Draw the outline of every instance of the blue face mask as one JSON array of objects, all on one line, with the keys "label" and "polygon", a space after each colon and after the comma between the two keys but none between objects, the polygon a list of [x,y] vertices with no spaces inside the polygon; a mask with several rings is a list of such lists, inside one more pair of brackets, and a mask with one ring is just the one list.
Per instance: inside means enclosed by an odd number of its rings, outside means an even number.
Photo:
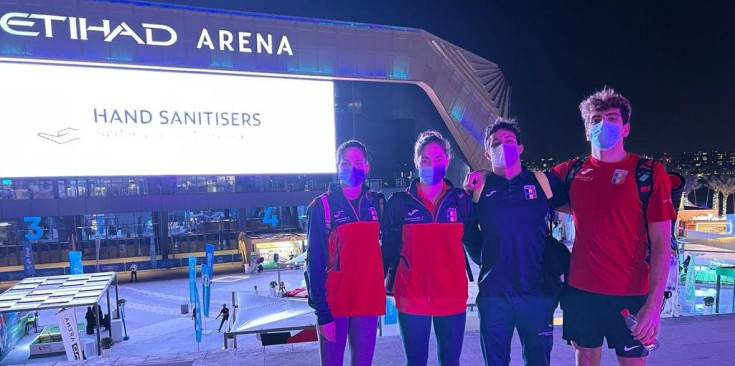
[{"label": "blue face mask", "polygon": [[619,143],[622,139],[622,125],[617,124],[605,121],[598,122],[600,123],[590,125],[589,132],[590,140],[595,147],[601,151],[605,151],[609,150]]},{"label": "blue face mask", "polygon": [[340,167],[338,174],[338,178],[340,182],[346,185],[351,187],[355,187],[362,184],[365,180],[366,176],[365,170],[360,168],[352,167]]},{"label": "blue face mask", "polygon": [[434,185],[442,182],[446,174],[446,165],[440,165],[436,166],[424,166],[420,167],[418,171],[418,175],[421,181],[426,184],[430,185]]}]

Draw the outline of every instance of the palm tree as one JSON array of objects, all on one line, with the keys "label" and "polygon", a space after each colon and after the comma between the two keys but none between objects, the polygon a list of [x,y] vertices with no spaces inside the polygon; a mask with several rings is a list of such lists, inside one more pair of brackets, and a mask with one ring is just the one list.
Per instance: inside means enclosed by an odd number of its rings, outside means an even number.
[{"label": "palm tree", "polygon": [[[735,177],[727,176],[712,176],[707,179],[706,183],[714,192],[713,208],[717,211],[721,212],[722,217],[726,215],[727,207],[727,200],[731,195],[735,193]],[[719,209],[719,194],[723,194],[723,202],[722,206],[721,211]]]},{"label": "palm tree", "polygon": [[[680,210],[684,208],[684,203],[688,198],[689,195],[697,190],[703,186],[699,179],[696,175],[688,175],[684,177],[685,179],[685,186],[684,186],[682,198],[679,204],[679,208]],[[694,204],[697,205],[696,192],[694,198]]]},{"label": "palm tree", "polygon": [[735,194],[735,177],[729,176],[721,176],[720,178],[722,186],[723,201],[722,204],[722,216],[724,217],[727,212],[727,203],[728,199],[731,195]]},{"label": "palm tree", "polygon": [[719,195],[722,191],[722,187],[718,176],[711,176],[707,178],[705,183],[708,187],[712,189],[713,193],[713,202],[712,207],[717,213],[719,210]]}]

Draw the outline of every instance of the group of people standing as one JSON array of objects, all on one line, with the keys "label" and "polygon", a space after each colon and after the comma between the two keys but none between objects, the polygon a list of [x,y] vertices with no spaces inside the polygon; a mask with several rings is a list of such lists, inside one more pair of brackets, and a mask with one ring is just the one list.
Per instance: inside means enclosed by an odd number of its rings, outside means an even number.
[{"label": "group of people standing", "polygon": [[88,306],[85,314],[86,326],[86,334],[90,335],[94,334],[97,321],[103,327],[106,332],[111,327],[109,314],[103,314],[102,308],[100,304],[96,304],[96,309],[97,313],[95,315],[95,311],[92,306]]},{"label": "group of people standing", "polygon": [[[661,306],[670,258],[671,221],[675,218],[667,175],[661,163],[652,162],[653,185],[645,206],[640,202],[635,174],[642,157],[625,151],[622,140],[629,135],[631,107],[627,99],[607,88],[586,99],[579,105],[592,153],[586,158],[569,160],[545,172],[530,172],[521,165],[521,130],[514,120],[500,118],[486,129],[484,139],[485,153],[493,169],[470,174],[465,184],[471,191],[453,186],[445,176],[452,157],[450,144],[438,131],[421,132],[414,146],[414,162],[419,175],[405,192],[396,192],[386,201],[363,184],[370,170],[366,146],[352,139],[337,148],[338,182],[310,204],[308,212],[308,247],[306,276],[310,304],[316,311],[322,365],[341,365],[348,339],[352,365],[371,365],[379,317],[385,313],[387,294],[394,297],[407,365],[427,365],[430,333],[433,323],[439,364],[446,366],[459,365],[466,318],[469,281],[473,280],[468,258],[480,265],[478,306],[482,349],[485,365],[509,365],[512,333],[518,331],[526,365],[549,365],[553,336],[553,314],[559,299],[547,290],[542,265],[548,231],[547,216],[553,208],[572,213],[577,232],[567,282],[560,299],[564,315],[563,338],[573,345],[578,365],[600,365],[603,340],[616,352],[620,365],[645,365],[646,346],[658,336]],[[625,308],[638,315],[638,325],[631,332],[619,313]]]}]

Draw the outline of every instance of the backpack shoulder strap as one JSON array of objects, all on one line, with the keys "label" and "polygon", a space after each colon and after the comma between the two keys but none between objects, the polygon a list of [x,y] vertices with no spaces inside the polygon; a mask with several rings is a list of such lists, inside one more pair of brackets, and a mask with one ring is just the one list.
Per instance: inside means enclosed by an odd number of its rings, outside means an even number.
[{"label": "backpack shoulder strap", "polygon": [[644,219],[647,211],[648,202],[652,192],[653,180],[653,167],[656,160],[645,158],[638,159],[636,166],[636,181],[639,198],[642,202]]},{"label": "backpack shoulder strap", "polygon": [[543,171],[534,171],[533,173],[535,177],[545,194],[547,199],[551,199],[553,196],[553,192],[552,192],[548,178]]},{"label": "backpack shoulder strap", "polygon": [[331,229],[331,218],[330,209],[328,201],[326,194],[321,194],[320,198],[322,202],[324,213],[325,225],[328,231],[332,230]]},{"label": "backpack shoulder strap", "polygon": [[[544,192],[548,201],[553,197],[553,192],[551,189],[550,184],[548,178],[543,171],[533,171],[534,175],[539,184]],[[550,208],[547,217],[548,215],[548,231],[547,236],[552,237],[553,226],[552,219],[552,212]]]},{"label": "backpack shoulder strap", "polygon": [[647,209],[653,186],[653,168],[656,161],[652,159],[644,158],[640,158],[636,165],[636,182],[639,198],[642,204],[642,214],[644,219],[644,223],[648,241],[646,257],[646,261],[650,261],[651,244],[650,240],[650,236],[648,233],[648,228]]},{"label": "backpack shoulder strap", "polygon": [[570,168],[565,178],[565,183],[568,191],[570,189],[571,183],[576,175],[579,171],[586,160],[586,156],[582,158],[578,158],[574,160],[571,164]]}]

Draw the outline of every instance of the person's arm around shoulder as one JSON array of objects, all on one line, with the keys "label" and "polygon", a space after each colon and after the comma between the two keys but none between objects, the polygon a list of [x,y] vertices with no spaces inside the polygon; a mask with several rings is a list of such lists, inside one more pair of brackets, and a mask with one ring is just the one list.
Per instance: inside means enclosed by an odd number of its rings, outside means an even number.
[{"label": "person's arm around shoulder", "polygon": [[479,226],[479,221],[477,214],[476,206],[471,199],[472,196],[468,194],[467,198],[464,203],[467,207],[466,211],[468,216],[464,220],[464,229],[463,242],[466,251],[472,261],[481,266],[482,235]]},{"label": "person's arm around shoulder", "polygon": [[398,220],[397,215],[402,215],[403,213],[396,212],[396,201],[402,199],[399,194],[393,194],[386,203],[381,221],[381,252],[384,269],[384,276],[388,277],[388,272],[395,269],[397,267],[402,247],[401,238],[402,225]]},{"label": "person's arm around shoulder", "polygon": [[549,201],[549,205],[550,209],[554,210],[563,206],[568,205],[568,201],[569,201],[567,189],[565,182],[555,173],[551,170],[547,170],[543,172],[547,178],[552,193],[552,197]]},{"label": "person's arm around shoulder", "polygon": [[334,342],[335,327],[334,320],[328,305],[326,297],[327,255],[326,250],[328,243],[328,235],[324,215],[324,208],[320,198],[316,198],[309,207],[307,214],[308,221],[307,228],[307,240],[309,244],[307,248],[306,269],[305,276],[306,274],[308,293],[308,303],[315,311],[319,330],[327,340]]},{"label": "person's arm around shoulder", "polygon": [[653,187],[646,214],[648,225],[648,232],[650,240],[650,261],[649,290],[646,302],[637,315],[638,319],[638,325],[631,335],[643,343],[648,343],[658,337],[660,326],[660,312],[663,300],[663,296],[669,271],[672,252],[671,247],[672,221],[677,217],[671,201],[669,180],[665,170],[660,163],[655,163],[653,171]]},{"label": "person's arm around shoulder", "polygon": [[569,214],[571,214],[571,208],[569,192],[571,184],[566,182],[567,176],[572,166],[577,159],[572,159],[558,164],[545,172],[549,180],[554,196],[550,202],[551,208],[557,211]]},{"label": "person's arm around shoulder", "polygon": [[485,177],[491,173],[491,171],[486,169],[482,169],[471,172],[467,175],[463,184],[463,188],[469,190],[474,191],[481,188],[484,182]]}]

